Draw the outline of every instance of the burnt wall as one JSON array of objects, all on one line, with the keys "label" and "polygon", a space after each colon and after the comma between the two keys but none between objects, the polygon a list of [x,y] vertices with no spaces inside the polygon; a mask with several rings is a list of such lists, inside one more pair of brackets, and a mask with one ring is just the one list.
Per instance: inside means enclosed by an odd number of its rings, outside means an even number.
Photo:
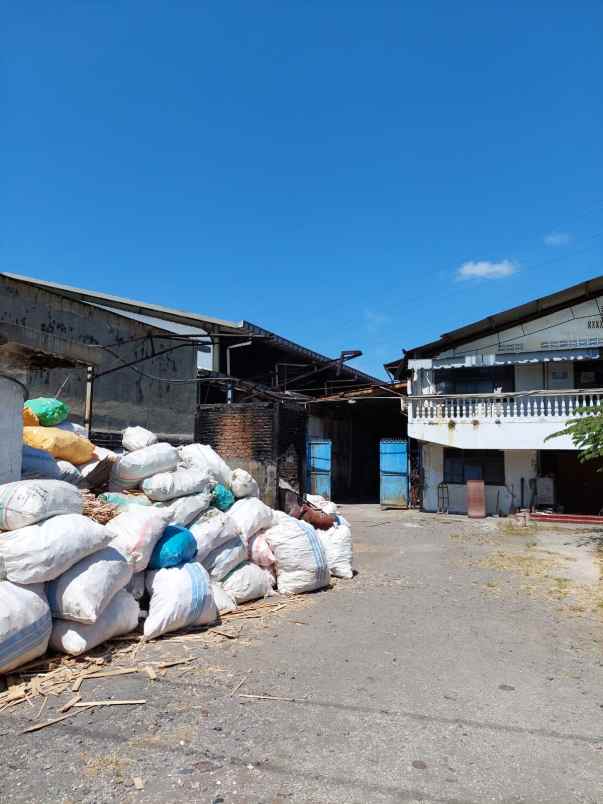
[{"label": "burnt wall", "polygon": [[[110,312],[92,305],[64,298],[56,292],[31,286],[0,276],[0,330],[4,327],[18,336],[20,332],[31,346],[39,339],[41,348],[51,338],[54,350],[77,355],[77,344],[93,348],[98,361],[97,372],[117,366],[122,361],[127,362],[146,357],[176,344],[157,328]],[[194,429],[194,415],[197,389],[195,384],[173,382],[196,377],[196,350],[188,345],[175,351],[148,359],[134,369],[126,368],[96,380],[94,391],[93,430],[117,432],[129,425],[139,424],[164,435],[191,440]],[[73,421],[83,422],[85,395],[85,368],[52,368],[49,362],[29,369],[26,381],[32,396],[55,396],[60,389],[60,396],[71,408]],[[139,372],[161,378],[161,382],[144,376]],[[103,350],[99,346],[110,346],[113,353]],[[148,340],[147,335],[153,335],[153,343]]]},{"label": "burnt wall", "polygon": [[279,474],[296,487],[303,486],[303,467],[305,447],[305,411],[297,409],[290,409],[277,403],[244,403],[199,405],[197,412],[195,438],[198,442],[210,444],[232,468],[244,468],[252,474],[259,484],[262,498],[267,504],[277,508],[278,502],[278,480]]}]

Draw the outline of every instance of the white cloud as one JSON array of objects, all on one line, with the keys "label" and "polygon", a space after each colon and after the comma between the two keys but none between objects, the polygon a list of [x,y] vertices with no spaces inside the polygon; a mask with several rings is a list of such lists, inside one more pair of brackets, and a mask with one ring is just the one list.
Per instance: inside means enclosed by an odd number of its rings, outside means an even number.
[{"label": "white cloud", "polygon": [[457,280],[482,279],[500,279],[510,276],[519,270],[518,265],[507,259],[497,262],[485,261],[471,261],[463,263],[457,270],[456,275]]},{"label": "white cloud", "polygon": [[544,241],[545,245],[552,247],[558,247],[562,246],[567,245],[571,242],[572,238],[571,234],[566,232],[551,232],[544,236]]}]

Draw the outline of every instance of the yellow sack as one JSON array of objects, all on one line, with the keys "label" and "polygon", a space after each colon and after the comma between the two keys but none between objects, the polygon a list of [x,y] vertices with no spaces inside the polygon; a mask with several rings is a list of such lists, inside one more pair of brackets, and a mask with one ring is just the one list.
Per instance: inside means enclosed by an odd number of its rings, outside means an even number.
[{"label": "yellow sack", "polygon": [[39,426],[39,420],[36,414],[28,407],[23,407],[23,422],[24,426]]},{"label": "yellow sack", "polygon": [[94,454],[95,447],[89,440],[75,433],[52,427],[32,426],[25,426],[23,430],[23,440],[25,444],[33,448],[47,451],[56,458],[68,461],[75,465],[80,465],[91,460]]}]

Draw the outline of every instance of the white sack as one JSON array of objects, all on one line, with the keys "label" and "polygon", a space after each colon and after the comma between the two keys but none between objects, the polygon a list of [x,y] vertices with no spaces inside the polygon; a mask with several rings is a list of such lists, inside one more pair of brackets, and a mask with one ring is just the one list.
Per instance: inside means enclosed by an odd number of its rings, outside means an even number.
[{"label": "white sack", "polygon": [[0,581],[0,674],[6,673],[41,656],[47,649],[52,625],[51,616],[42,584],[24,587],[5,581]]},{"label": "white sack", "polygon": [[125,428],[122,435],[122,447],[128,452],[139,450],[157,443],[158,439],[157,435],[142,427],[138,426]]},{"label": "white sack", "polygon": [[200,493],[179,498],[167,503],[156,503],[154,508],[164,513],[166,518],[166,524],[178,524],[183,526],[187,526],[196,519],[209,508],[211,500],[211,491],[207,489]]},{"label": "white sack", "polygon": [[273,577],[270,572],[250,562],[246,562],[234,570],[223,582],[224,591],[234,598],[238,604],[266,597],[273,594]]},{"label": "white sack", "polygon": [[125,588],[125,590],[131,594],[136,601],[140,601],[145,593],[145,572],[138,572],[133,574],[131,579]]},{"label": "white sack", "polygon": [[117,489],[132,488],[137,486],[146,478],[162,472],[167,472],[175,470],[178,462],[178,453],[175,447],[167,443],[157,443],[128,453],[118,457],[111,474],[111,485]]},{"label": "white sack", "polygon": [[326,531],[317,530],[316,532],[324,549],[326,556],[328,565],[331,575],[343,578],[352,578],[353,574],[352,563],[353,559],[352,536],[350,527],[346,524],[341,523]]},{"label": "white sack", "polygon": [[85,653],[102,643],[114,637],[129,633],[137,628],[140,611],[139,605],[127,591],[121,589],[112,599],[94,624],[78,623],[60,619],[54,620],[50,642],[50,646],[56,651],[74,655]]},{"label": "white sack", "polygon": [[50,517],[62,514],[80,514],[83,509],[83,499],[79,491],[70,484],[60,480],[22,480],[11,483],[0,485],[0,530],[14,530],[28,526]]},{"label": "white sack", "polygon": [[195,521],[189,528],[197,543],[198,550],[196,560],[201,561],[212,551],[240,534],[234,521],[229,515],[211,507]]},{"label": "white sack", "polygon": [[213,580],[221,580],[233,569],[246,560],[247,554],[246,547],[238,536],[218,547],[205,556],[202,562],[201,562]]},{"label": "white sack", "polygon": [[171,472],[164,472],[145,479],[142,484],[142,489],[149,499],[156,501],[168,501],[172,499],[199,493],[208,488],[210,481],[209,474],[200,470],[181,468]]},{"label": "white sack", "polygon": [[166,513],[160,510],[139,505],[133,505],[130,509],[120,514],[109,521],[105,527],[111,534],[110,546],[120,551],[133,566],[133,572],[138,573],[146,569],[155,545],[163,533],[167,524]]},{"label": "white sack", "polygon": [[41,523],[9,532],[0,535],[0,579],[5,578],[16,583],[28,584],[41,583],[53,580],[61,575],[80,560],[106,546],[112,537],[111,531],[87,517],[77,514],[66,514],[53,517]]},{"label": "white sack", "polygon": [[179,566],[148,572],[146,580],[147,590],[151,596],[148,616],[144,624],[144,639],[152,639],[165,633],[187,627],[208,624],[215,621],[217,613],[209,578],[207,572],[202,565],[196,562],[190,562]]},{"label": "white sack", "polygon": [[47,590],[48,601],[53,618],[89,623],[94,623],[114,596],[130,582],[133,574],[133,568],[124,555],[112,546],[109,546],[81,560],[48,585]]},{"label": "white sack", "polygon": [[195,469],[209,473],[215,481],[224,485],[230,488],[231,469],[219,455],[208,445],[196,444],[185,445],[179,449],[180,461],[188,468]]},{"label": "white sack", "polygon": [[275,512],[257,498],[247,498],[238,500],[228,511],[228,514],[234,521],[240,531],[243,542],[247,544],[253,535],[259,531],[270,527],[273,523],[273,517]]},{"label": "white sack", "polygon": [[337,514],[338,507],[335,503],[328,500],[324,497],[320,495],[307,494],[306,499],[307,501],[325,513],[334,515]]},{"label": "white sack", "polygon": [[222,614],[234,611],[237,609],[236,601],[225,591],[223,586],[220,582],[212,581],[211,584],[215,604],[219,614]]},{"label": "white sack", "polygon": [[251,474],[240,468],[238,468],[232,471],[231,480],[231,490],[236,498],[256,497],[260,496],[258,484]]},{"label": "white sack", "polygon": [[61,475],[60,479],[77,487],[81,484],[83,478],[81,472],[78,467],[67,461],[63,460],[57,460],[57,465]]},{"label": "white sack", "polygon": [[264,535],[276,558],[277,581],[278,591],[282,593],[298,593],[312,591],[329,585],[330,577],[325,553],[314,528],[309,524],[282,514],[278,518],[278,523],[265,531]]}]

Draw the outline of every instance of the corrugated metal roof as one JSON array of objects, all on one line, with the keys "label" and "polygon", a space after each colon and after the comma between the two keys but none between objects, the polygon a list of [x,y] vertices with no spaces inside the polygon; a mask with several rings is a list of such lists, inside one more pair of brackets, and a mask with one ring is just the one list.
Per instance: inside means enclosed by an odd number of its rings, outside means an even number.
[{"label": "corrugated metal roof", "polygon": [[[74,287],[7,272],[1,272],[0,276],[58,293],[64,297],[99,307],[113,313],[121,314],[177,334],[193,334],[220,331],[243,337],[250,335],[261,336],[286,350],[302,355],[310,361],[321,364],[332,362],[334,358],[323,355],[247,321],[234,322],[139,301]],[[383,383],[381,379],[369,375],[351,366],[344,364],[343,369],[346,375],[373,383]]]},{"label": "corrugated metal roof", "polygon": [[0,275],[27,284],[58,292],[64,296],[75,300],[94,303],[100,306],[106,306],[120,312],[124,311],[142,315],[150,315],[157,319],[179,323],[184,325],[226,329],[240,331],[243,326],[242,322],[234,322],[157,305],[79,288],[6,272],[2,272]]},{"label": "corrugated metal roof", "polygon": [[[597,296],[603,292],[603,276],[598,276],[584,282],[500,312],[441,335],[439,339],[404,351],[406,357],[426,356],[446,348],[466,342],[486,333],[494,333],[511,326],[526,322],[571,305],[578,301]],[[401,358],[384,364],[386,370],[394,370],[405,358]]]}]

